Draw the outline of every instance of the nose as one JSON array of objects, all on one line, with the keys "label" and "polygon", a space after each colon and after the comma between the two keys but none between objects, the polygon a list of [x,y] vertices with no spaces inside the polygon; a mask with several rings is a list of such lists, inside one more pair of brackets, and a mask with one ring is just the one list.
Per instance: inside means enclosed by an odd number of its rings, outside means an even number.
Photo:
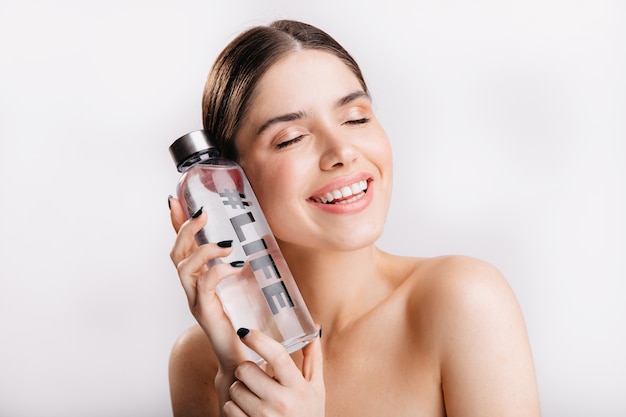
[{"label": "nose", "polygon": [[349,135],[338,131],[339,129],[325,129],[324,133],[318,136],[320,140],[322,149],[322,154],[320,160],[320,168],[323,170],[330,170],[341,167],[351,165],[354,161],[358,159],[359,155],[358,149],[354,145]]}]

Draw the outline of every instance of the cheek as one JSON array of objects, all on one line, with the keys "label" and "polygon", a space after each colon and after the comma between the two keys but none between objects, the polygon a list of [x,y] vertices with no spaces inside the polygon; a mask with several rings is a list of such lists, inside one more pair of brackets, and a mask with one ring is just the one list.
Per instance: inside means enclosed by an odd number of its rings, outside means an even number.
[{"label": "cheek", "polygon": [[252,169],[249,164],[247,170],[245,164],[242,165],[250,183],[259,202],[264,209],[267,218],[270,211],[275,210],[278,205],[277,203],[284,199],[280,195],[285,192],[286,188],[285,178],[289,178],[289,174],[281,174],[281,170],[274,164],[268,163],[264,165],[256,163]]},{"label": "cheek", "polygon": [[391,168],[393,165],[393,154],[392,149],[390,143],[387,144],[385,155],[386,161],[389,165]]},{"label": "cheek", "polygon": [[304,194],[302,190],[305,185],[306,176],[303,176],[303,164],[299,164],[295,166],[287,161],[274,161],[271,167],[267,167],[263,172],[258,175],[256,183],[259,190],[258,198],[265,215],[274,233],[279,237],[283,237],[284,232],[288,230],[298,216],[302,213],[304,201]]},{"label": "cheek", "polygon": [[264,175],[254,177],[258,181],[250,182],[266,219],[275,237],[280,240],[289,240],[288,237],[294,235],[293,225],[297,223],[296,218],[301,209],[294,204],[294,199],[289,197],[293,194],[293,189],[289,189],[288,174],[277,174],[265,172]]},{"label": "cheek", "polygon": [[393,161],[391,144],[388,138],[382,128],[376,136],[371,140],[369,148],[369,153],[377,162],[381,167],[391,168],[392,163]]}]

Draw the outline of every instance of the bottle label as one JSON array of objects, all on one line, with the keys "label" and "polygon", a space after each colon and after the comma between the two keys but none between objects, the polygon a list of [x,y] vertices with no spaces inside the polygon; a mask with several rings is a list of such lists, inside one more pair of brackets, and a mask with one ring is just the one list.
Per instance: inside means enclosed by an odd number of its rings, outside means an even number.
[{"label": "bottle label", "polygon": [[[229,218],[238,240],[248,259],[253,256],[249,263],[257,281],[267,285],[261,285],[262,292],[273,315],[279,314],[284,309],[294,307],[294,303],[287,289],[272,255],[264,238],[260,236],[255,226],[257,221],[249,209],[250,205],[243,191],[243,187],[236,186],[236,188],[222,188],[217,190],[228,213]],[[234,182],[238,185],[244,185],[239,181]]]}]

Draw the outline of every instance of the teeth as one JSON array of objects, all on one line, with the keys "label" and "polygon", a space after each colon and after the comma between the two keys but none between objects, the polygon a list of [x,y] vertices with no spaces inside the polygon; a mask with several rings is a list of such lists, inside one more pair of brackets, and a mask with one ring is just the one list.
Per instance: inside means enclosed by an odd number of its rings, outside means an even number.
[{"label": "teeth", "polygon": [[[340,189],[337,189],[319,196],[313,198],[316,202],[325,204],[341,198],[348,198],[348,199],[337,202],[340,204],[345,204],[353,202],[357,200],[361,197],[360,193],[366,190],[368,185],[366,180],[361,180],[363,181],[356,182],[350,185],[344,186]],[[355,196],[351,198],[347,197]]]}]

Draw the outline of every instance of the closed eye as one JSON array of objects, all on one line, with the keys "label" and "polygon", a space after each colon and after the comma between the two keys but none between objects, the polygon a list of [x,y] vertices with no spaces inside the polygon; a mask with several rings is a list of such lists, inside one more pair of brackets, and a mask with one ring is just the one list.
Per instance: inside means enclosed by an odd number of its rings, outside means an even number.
[{"label": "closed eye", "polygon": [[304,138],[304,135],[303,135],[298,136],[298,137],[281,142],[276,145],[277,150],[278,149],[282,149],[292,145],[300,141]]},{"label": "closed eye", "polygon": [[345,121],[344,124],[351,125],[356,125],[368,123],[371,120],[368,118],[362,118],[358,119]]}]

